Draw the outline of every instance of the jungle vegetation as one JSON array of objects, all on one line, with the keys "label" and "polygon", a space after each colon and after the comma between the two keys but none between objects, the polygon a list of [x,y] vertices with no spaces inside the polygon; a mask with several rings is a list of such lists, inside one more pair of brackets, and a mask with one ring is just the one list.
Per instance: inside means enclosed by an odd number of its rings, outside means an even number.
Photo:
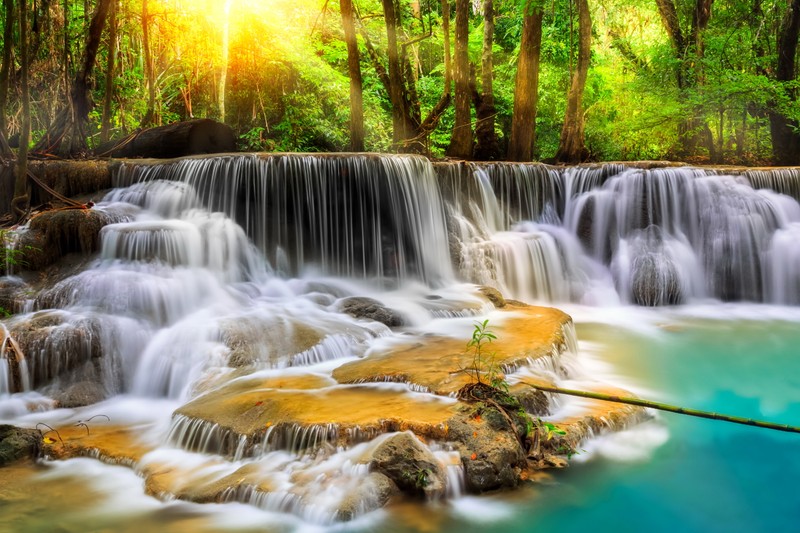
[{"label": "jungle vegetation", "polygon": [[3,155],[20,146],[19,165],[23,167],[27,149],[32,157],[83,157],[103,141],[126,136],[137,129],[198,117],[216,118],[234,128],[242,149],[258,151],[353,151],[410,152],[469,159],[570,162],[601,160],[678,159],[697,163],[800,164],[800,83],[798,79],[798,37],[800,33],[800,0],[2,0],[2,64],[0,68],[0,131],[10,144],[0,143]]}]

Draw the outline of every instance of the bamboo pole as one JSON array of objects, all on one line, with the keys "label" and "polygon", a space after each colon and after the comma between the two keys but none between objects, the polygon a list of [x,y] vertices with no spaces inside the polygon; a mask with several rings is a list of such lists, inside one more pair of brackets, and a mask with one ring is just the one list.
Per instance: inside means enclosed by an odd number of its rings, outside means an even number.
[{"label": "bamboo pole", "polygon": [[697,417],[723,421],[785,432],[800,433],[800,427],[785,425],[710,412],[692,409],[631,397],[623,397],[593,392],[575,390],[536,384],[529,384],[534,388],[546,392],[561,394],[639,406]]}]

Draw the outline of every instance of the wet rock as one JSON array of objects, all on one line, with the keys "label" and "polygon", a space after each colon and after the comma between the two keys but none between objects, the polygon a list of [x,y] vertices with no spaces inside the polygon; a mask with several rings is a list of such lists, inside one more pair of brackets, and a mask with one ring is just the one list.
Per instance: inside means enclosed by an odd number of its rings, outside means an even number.
[{"label": "wet rock", "polygon": [[57,262],[64,256],[71,253],[90,254],[100,250],[100,230],[106,225],[120,221],[119,217],[114,216],[102,211],[91,209],[66,209],[47,211],[39,214],[31,220],[29,229],[21,233],[17,248],[23,251],[24,269],[32,271],[38,271]]},{"label": "wet rock", "polygon": [[90,405],[104,400],[107,396],[105,388],[97,382],[82,381],[71,385],[65,391],[55,394],[53,398],[61,408],[75,408]]},{"label": "wet rock", "polygon": [[25,293],[27,289],[27,285],[21,280],[14,278],[4,278],[0,280],[0,319],[7,315],[13,314],[19,311],[25,298]]},{"label": "wet rock", "polygon": [[631,237],[631,271],[630,288],[632,301],[637,305],[648,306],[677,305],[684,300],[684,293],[679,264],[670,255],[665,238],[659,228],[652,226],[643,231],[638,232]]},{"label": "wet rock", "polygon": [[321,342],[326,334],[300,322],[277,317],[249,318],[227,321],[222,326],[222,339],[230,350],[228,365],[237,368],[255,365],[280,366],[292,363],[292,356],[306,352]]},{"label": "wet rock", "polygon": [[356,318],[372,320],[382,323],[389,327],[400,327],[406,325],[406,321],[402,314],[395,310],[385,307],[380,301],[365,297],[351,297],[343,299],[338,305],[341,311]]},{"label": "wet rock", "polygon": [[[334,370],[333,377],[341,383],[390,382],[408,383],[416,389],[443,395],[453,394],[471,380],[466,371],[473,363],[473,353],[466,349],[465,340],[448,336],[424,336],[410,340],[408,344],[397,344],[385,350],[375,350],[368,357],[342,365]],[[511,308],[507,304],[508,315],[502,318],[493,329],[498,337],[491,344],[492,363],[504,373],[509,373],[535,362],[549,368],[559,366],[558,361],[565,345],[564,329],[571,321],[569,316],[553,308],[527,306]],[[468,338],[472,330],[464,330],[464,338]]]},{"label": "wet rock", "polygon": [[384,441],[375,451],[370,465],[371,469],[384,475],[394,483],[403,493],[418,496],[436,496],[442,494],[445,488],[445,477],[442,465],[424,445],[410,432],[403,432],[395,435]]},{"label": "wet rock", "polygon": [[9,328],[10,333],[21,349],[21,356],[26,360],[32,387],[39,387],[62,375],[86,364],[99,361],[103,356],[101,341],[101,325],[96,319],[82,317],[73,317],[61,311],[43,311],[16,322]]},{"label": "wet rock", "polygon": [[479,288],[479,292],[483,294],[494,306],[498,308],[502,308],[506,306],[506,301],[502,294],[496,289],[492,287],[488,286],[483,286]]},{"label": "wet rock", "polygon": [[517,487],[521,473],[527,465],[526,456],[515,431],[510,429],[507,424],[502,422],[488,409],[481,413],[477,406],[464,406],[459,416],[453,418],[449,423],[449,438],[454,441],[461,454],[464,470],[467,490],[475,494],[493,490]]},{"label": "wet rock", "polygon": [[14,462],[26,459],[33,459],[37,457],[42,447],[42,437],[39,431],[31,429],[23,429],[8,425],[0,425],[0,467],[5,466]]},{"label": "wet rock", "polygon": [[337,519],[341,521],[349,521],[368,512],[385,506],[393,496],[399,495],[400,491],[395,483],[384,474],[377,472],[371,472],[355,491],[348,494],[340,505],[337,514]]},{"label": "wet rock", "polygon": [[546,394],[541,391],[523,384],[524,385],[512,387],[509,393],[515,397],[526,412],[535,416],[543,416],[549,413],[550,403]]}]

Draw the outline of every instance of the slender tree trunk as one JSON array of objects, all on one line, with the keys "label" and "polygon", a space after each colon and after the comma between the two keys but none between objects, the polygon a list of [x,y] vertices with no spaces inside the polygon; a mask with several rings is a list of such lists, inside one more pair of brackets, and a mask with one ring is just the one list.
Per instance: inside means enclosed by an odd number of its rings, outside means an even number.
[{"label": "slender tree trunk", "polygon": [[118,0],[112,0],[109,17],[109,43],[108,60],[105,83],[105,90],[100,139],[102,143],[107,142],[109,138],[111,127],[112,105],[114,90],[115,63],[117,50],[117,6]]},{"label": "slender tree trunk", "polygon": [[[800,0],[793,0],[784,18],[781,31],[778,37],[778,55],[776,73],[776,79],[781,83],[790,82],[796,78],[796,59],[800,34]],[[800,164],[800,134],[797,130],[800,126],[798,121],[788,119],[780,110],[772,109],[769,114],[770,120],[770,126],[773,148],[773,163],[779,165],[793,165]],[[797,105],[797,91],[789,89],[790,100]]]},{"label": "slender tree trunk", "polygon": [[85,155],[88,149],[87,142],[86,127],[92,104],[89,88],[89,79],[92,73],[103,30],[112,0],[99,0],[90,24],[86,45],[83,56],[81,69],[77,72],[72,84],[70,95],[70,104],[61,110],[51,126],[34,148],[34,153],[53,154],[63,157],[75,157]]},{"label": "slender tree trunk", "polygon": [[481,76],[482,91],[476,111],[476,135],[475,158],[479,160],[497,160],[500,156],[500,149],[495,127],[495,119],[496,111],[493,90],[493,56],[492,52],[494,31],[494,5],[493,0],[484,0],[483,5],[484,28],[482,49]]},{"label": "slender tree trunk", "polygon": [[27,190],[27,170],[28,146],[30,138],[30,99],[28,73],[29,62],[28,53],[27,6],[27,0],[19,0],[19,44],[21,69],[22,117],[19,146],[17,158],[16,175],[14,194],[12,202],[12,215],[17,221],[27,212],[30,200]]},{"label": "slender tree trunk", "polygon": [[2,66],[0,66],[0,132],[4,137],[8,138],[7,110],[9,87],[13,45],[13,31],[15,22],[14,11],[15,13],[13,0],[3,0],[5,15],[3,38],[3,49]]},{"label": "slender tree trunk", "polygon": [[156,91],[155,73],[153,57],[150,41],[150,20],[148,0],[142,0],[142,11],[141,15],[142,31],[142,50],[144,58],[144,62],[145,80],[148,93],[147,108],[145,114],[140,123],[140,128],[147,128],[157,124],[156,113],[155,109]]},{"label": "slender tree trunk", "polygon": [[364,141],[365,136],[363,107],[362,78],[359,53],[356,34],[352,0],[340,0],[340,7],[344,34],[348,52],[348,69],[350,84],[350,149],[355,152],[360,152],[365,150]]},{"label": "slender tree trunk", "polygon": [[455,122],[447,155],[454,158],[469,159],[472,155],[473,143],[471,121],[471,100],[468,46],[469,28],[468,24],[469,8],[469,0],[456,0],[455,56],[454,61],[455,71],[454,75],[455,85]]},{"label": "slender tree trunk", "polygon": [[449,0],[441,0],[442,22],[442,27],[444,44],[444,71],[445,75],[444,82],[444,93],[448,95],[452,92],[452,61],[451,54],[450,31],[450,7]]},{"label": "slender tree trunk", "polygon": [[529,161],[533,159],[535,136],[535,125],[537,109],[538,95],[539,66],[541,49],[543,12],[541,8],[534,4],[534,0],[528,0],[524,15],[522,33],[517,65],[517,71],[515,85],[515,94],[508,154],[508,159],[512,161]]},{"label": "slender tree trunk", "polygon": [[219,106],[220,122],[225,122],[226,118],[226,111],[225,106],[226,102],[225,95],[226,91],[227,75],[229,60],[229,37],[230,15],[232,0],[226,0],[224,11],[224,16],[222,42],[222,61],[219,85]]},{"label": "slender tree trunk", "polygon": [[64,36],[62,57],[64,93],[65,99],[68,99],[71,73],[70,64],[70,38],[69,27],[70,9],[69,0],[64,0],[63,8],[64,12],[63,24],[64,26]]},{"label": "slender tree trunk", "polygon": [[588,156],[584,141],[584,121],[582,100],[588,72],[591,48],[591,21],[588,0],[577,0],[579,23],[579,44],[578,59],[568,96],[567,107],[559,145],[555,158],[556,162],[576,163],[585,160]]},{"label": "slender tree trunk", "polygon": [[393,131],[393,142],[398,147],[402,147],[403,143],[413,135],[413,131],[409,123],[407,105],[405,100],[402,69],[397,44],[397,24],[398,18],[395,11],[394,0],[382,0],[387,34],[387,44],[389,91],[390,100],[392,105]]}]

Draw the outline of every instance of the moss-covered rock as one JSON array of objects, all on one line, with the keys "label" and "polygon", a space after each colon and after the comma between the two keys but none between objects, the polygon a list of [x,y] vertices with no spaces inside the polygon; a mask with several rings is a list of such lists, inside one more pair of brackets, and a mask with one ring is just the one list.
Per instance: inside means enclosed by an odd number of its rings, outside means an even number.
[{"label": "moss-covered rock", "polygon": [[0,467],[25,459],[34,459],[38,456],[42,448],[42,436],[39,431],[30,429],[23,429],[8,425],[0,425]]}]

